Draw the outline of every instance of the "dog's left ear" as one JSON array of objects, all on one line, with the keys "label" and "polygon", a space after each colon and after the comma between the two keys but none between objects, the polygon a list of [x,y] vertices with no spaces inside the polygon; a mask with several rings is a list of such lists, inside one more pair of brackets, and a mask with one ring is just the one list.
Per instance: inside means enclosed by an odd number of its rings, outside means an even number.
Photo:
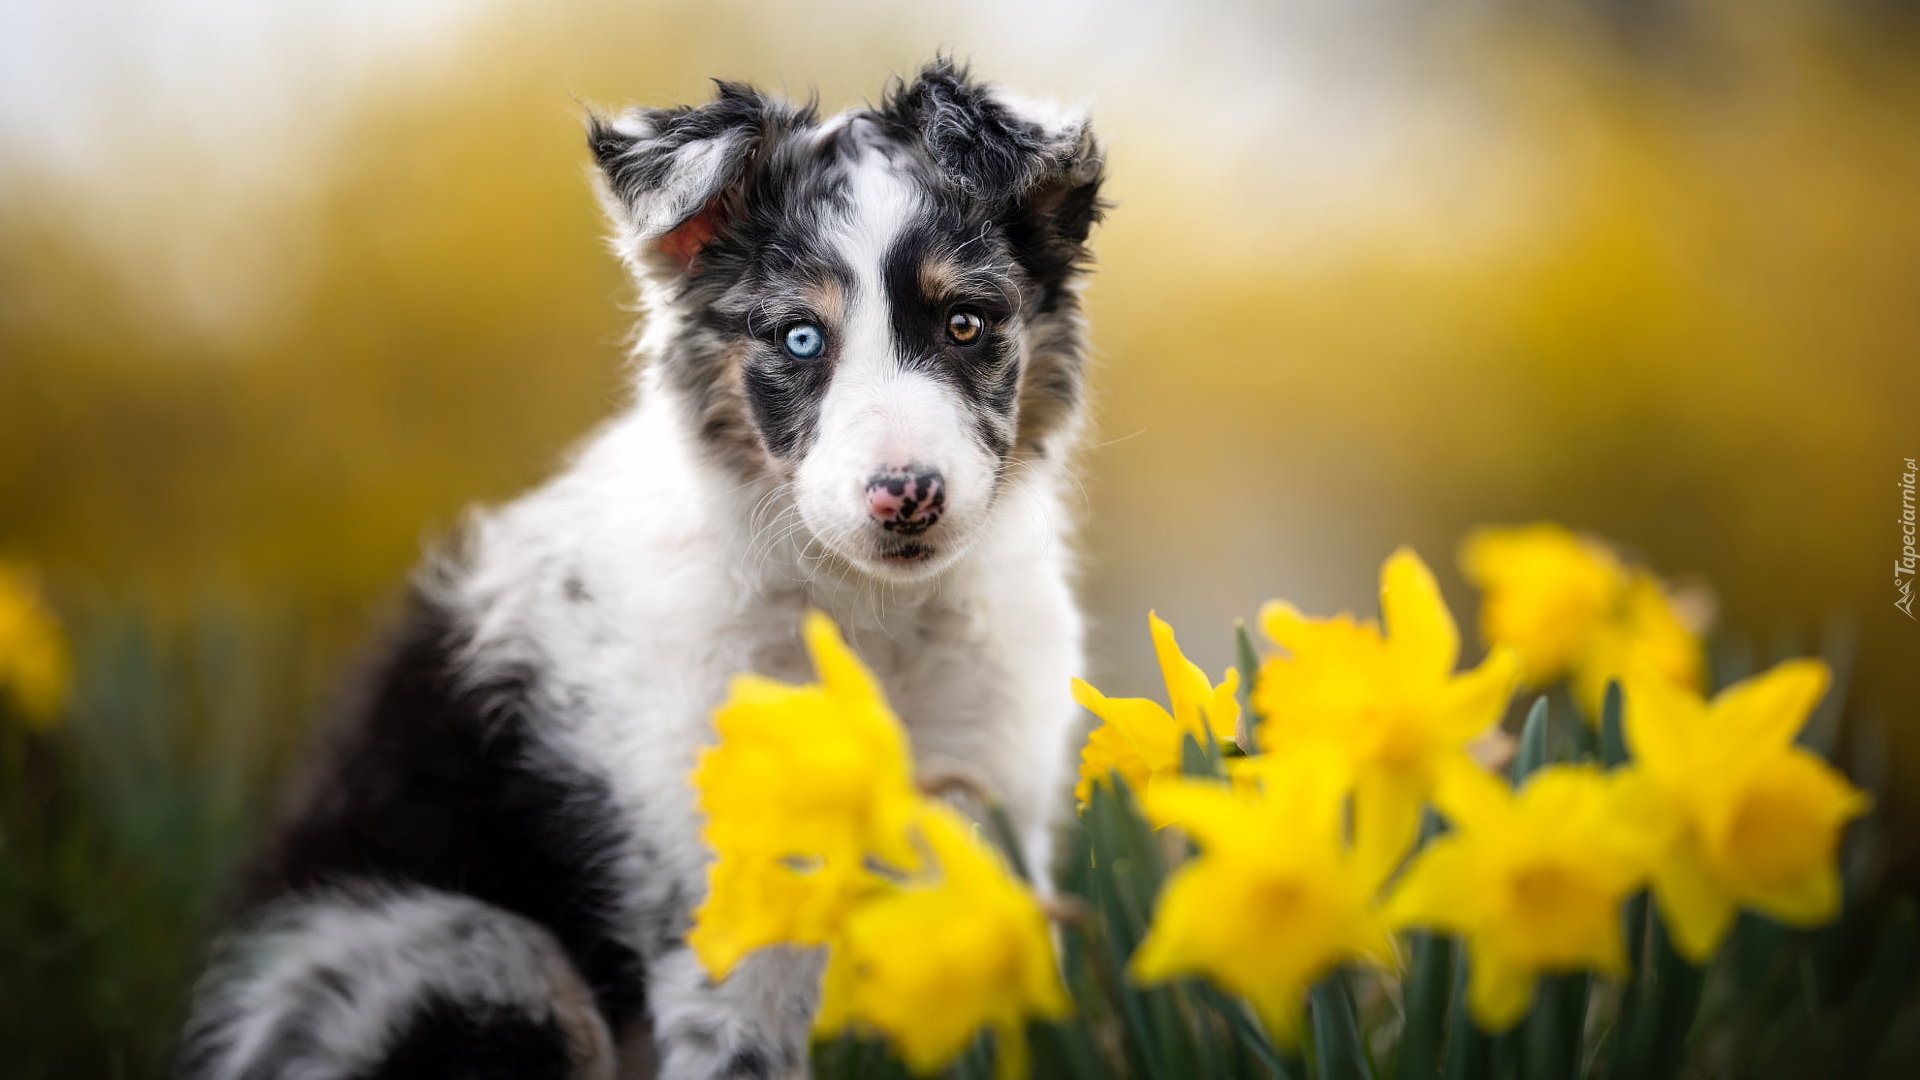
[{"label": "dog's left ear", "polygon": [[994,88],[976,82],[950,59],[943,58],[926,67],[911,83],[897,85],[882,107],[894,120],[919,133],[931,158],[963,190],[996,210],[1013,233],[1017,245],[1042,264],[1032,267],[1044,277],[1070,274],[1084,256],[1083,243],[1105,207],[1098,194],[1103,175],[1103,156],[1085,115],[1056,116],[1018,102]]}]

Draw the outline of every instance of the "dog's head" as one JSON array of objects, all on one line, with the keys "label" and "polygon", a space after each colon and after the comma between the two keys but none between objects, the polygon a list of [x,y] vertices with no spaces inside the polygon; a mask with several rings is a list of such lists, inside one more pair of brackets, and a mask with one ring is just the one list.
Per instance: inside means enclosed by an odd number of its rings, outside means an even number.
[{"label": "dog's head", "polygon": [[1057,118],[1015,103],[943,60],[888,90],[880,105],[817,121],[813,112],[722,82],[715,100],[700,107],[634,110],[615,120],[590,119],[589,143],[601,169],[621,253],[643,284],[654,386],[685,403],[704,449],[744,477],[768,475],[791,484],[793,500],[812,536],[849,563],[890,580],[926,576],[953,562],[985,525],[1013,463],[1063,454],[1080,409],[1083,347],[1077,292],[1089,229],[1100,213],[1101,158],[1083,117]]}]

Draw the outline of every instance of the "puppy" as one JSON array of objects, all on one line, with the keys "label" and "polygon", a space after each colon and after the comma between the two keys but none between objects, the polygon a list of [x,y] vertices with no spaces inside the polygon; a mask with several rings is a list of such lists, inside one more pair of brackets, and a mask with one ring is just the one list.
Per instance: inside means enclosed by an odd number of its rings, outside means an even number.
[{"label": "puppy", "polygon": [[684,945],[709,864],[688,775],[735,672],[809,681],[797,625],[809,607],[828,611],[883,683],[923,766],[946,761],[980,776],[1003,801],[1034,865],[1047,866],[1055,811],[1065,806],[1082,633],[1069,582],[1062,490],[1084,400],[1084,333],[1079,296],[1090,228],[1100,216],[1101,154],[1084,120],[1019,104],[941,60],[866,107],[828,118],[727,82],[706,105],[591,117],[588,132],[619,254],[637,279],[646,318],[636,351],[636,404],[589,440],[563,472],[517,502],[476,517],[459,545],[420,576],[406,628],[243,890],[242,911],[202,980],[177,1065],[182,1078],[803,1077],[820,960],[814,950],[763,949],[716,986]]}]

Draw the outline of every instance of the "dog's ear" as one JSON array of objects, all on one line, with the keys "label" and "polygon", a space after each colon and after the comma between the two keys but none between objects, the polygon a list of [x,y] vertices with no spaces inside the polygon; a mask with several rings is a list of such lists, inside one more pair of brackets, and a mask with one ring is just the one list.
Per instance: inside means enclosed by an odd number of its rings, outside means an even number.
[{"label": "dog's ear", "polygon": [[1069,260],[1066,270],[1083,255],[1080,248],[1104,208],[1098,194],[1103,175],[1103,156],[1085,115],[1050,115],[1046,109],[1019,102],[992,87],[975,82],[948,57],[928,65],[911,83],[896,84],[883,105],[883,112],[921,137],[931,158],[959,187],[1005,216],[1010,227],[1031,232],[1030,240]]},{"label": "dog's ear", "polygon": [[702,106],[665,109],[633,109],[613,120],[594,113],[588,116],[588,144],[605,179],[604,198],[620,232],[622,253],[640,264],[662,260],[669,269],[682,273],[698,272],[698,255],[740,209],[740,187],[750,162],[768,135],[769,127],[786,119],[787,109],[741,84],[718,82],[716,99]]}]

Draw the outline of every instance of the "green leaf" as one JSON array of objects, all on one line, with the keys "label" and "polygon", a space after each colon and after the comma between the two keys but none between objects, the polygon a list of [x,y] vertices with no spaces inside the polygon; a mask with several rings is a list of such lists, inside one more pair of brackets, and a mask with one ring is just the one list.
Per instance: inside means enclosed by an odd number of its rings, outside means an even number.
[{"label": "green leaf", "polygon": [[1856,991],[1841,1048],[1844,1060],[1837,1064],[1835,1075],[1865,1075],[1916,979],[1916,959],[1920,954],[1920,928],[1916,924],[1915,904],[1911,897],[1902,897],[1890,911],[1873,950],[1871,962]]},{"label": "green leaf", "polygon": [[1126,965],[1146,926],[1137,906],[1123,899],[1131,884],[1120,873],[1123,863],[1130,869],[1133,852],[1126,820],[1125,782],[1114,773],[1107,782],[1093,784],[1084,819],[1090,838],[1092,868],[1087,878],[1098,919],[1098,941],[1089,942],[1090,957],[1111,992],[1121,1016],[1122,1049],[1133,1075],[1149,1077],[1160,1075],[1156,1067],[1160,1051],[1145,995],[1125,977]]},{"label": "green leaf", "polygon": [[1184,776],[1207,779],[1216,779],[1225,777],[1224,767],[1218,751],[1218,743],[1208,740],[1209,745],[1203,746],[1201,741],[1189,733],[1182,737],[1182,772]]},{"label": "green leaf", "polygon": [[[1433,1080],[1438,1076],[1445,1035],[1454,962],[1453,943],[1450,937],[1428,933],[1409,934],[1411,961],[1403,986],[1405,1005],[1405,1022],[1399,1046],[1396,1073],[1399,1080]],[[1441,819],[1431,806],[1425,807],[1416,851],[1445,830]]]},{"label": "green leaf", "polygon": [[1612,1051],[1605,1074],[1607,1080],[1634,1080],[1638,1074],[1630,1070],[1644,1067],[1644,1052],[1638,1044],[1647,1037],[1642,1031],[1649,1026],[1642,1016],[1649,977],[1650,950],[1647,946],[1649,895],[1644,890],[1626,901],[1623,912],[1623,933],[1629,964],[1628,976],[1622,990],[1612,1034]]},{"label": "green leaf", "polygon": [[1546,756],[1546,733],[1548,717],[1547,697],[1541,694],[1530,708],[1521,736],[1518,749],[1511,768],[1512,785],[1517,789],[1521,787],[1527,776],[1544,764]]},{"label": "green leaf", "polygon": [[1468,960],[1463,949],[1456,952],[1452,996],[1451,1020],[1447,1045],[1445,1080],[1481,1080],[1492,1073],[1492,1040],[1471,1021],[1467,1007]]},{"label": "green leaf", "polygon": [[1137,1055],[1129,1058],[1144,1075],[1174,1078],[1194,1075],[1198,1051],[1191,1023],[1175,991],[1167,987],[1141,988],[1133,986],[1125,974],[1127,962],[1146,933],[1165,870],[1154,831],[1138,811],[1125,781],[1115,774],[1107,785],[1095,785],[1099,798],[1090,799],[1088,816],[1093,825],[1096,901],[1105,928],[1116,993],[1127,1019],[1126,1034],[1137,1043]]},{"label": "green leaf", "polygon": [[1112,1072],[1105,1067],[1094,1044],[1088,1021],[1081,1017],[1073,1017],[1062,1023],[1029,1022],[1027,1035],[1033,1058],[1033,1075],[1037,1077],[1058,1078],[1065,1080],[1105,1080]]},{"label": "green leaf", "polygon": [[1033,879],[1026,862],[1018,834],[1006,812],[1004,805],[994,800],[986,806],[987,825],[992,837],[1006,857],[1010,867],[1021,881],[1031,883]]},{"label": "green leaf", "polygon": [[1353,1001],[1342,972],[1336,970],[1313,987],[1309,994],[1318,1076],[1322,1080],[1372,1080],[1372,1072],[1362,1045]]},{"label": "green leaf", "polygon": [[1534,1006],[1524,1022],[1521,1034],[1521,1052],[1524,1063],[1523,1075],[1530,1080],[1571,1080],[1578,1076],[1582,1059],[1582,1040],[1590,977],[1584,973],[1543,977],[1539,982]]},{"label": "green leaf", "polygon": [[1411,961],[1404,988],[1406,999],[1406,1020],[1400,1044],[1397,1074],[1400,1080],[1433,1080],[1439,1073],[1440,1057],[1445,1033],[1453,963],[1453,946],[1450,938],[1428,933],[1411,934]]},{"label": "green leaf", "polygon": [[1576,713],[1574,722],[1570,726],[1570,739],[1572,746],[1572,758],[1581,761],[1593,760],[1599,758],[1601,753],[1599,734],[1594,726],[1590,725]]},{"label": "green leaf", "polygon": [[1651,972],[1643,973],[1640,995],[1632,1014],[1628,1016],[1624,1003],[1620,1022],[1624,1027],[1607,1075],[1627,1080],[1661,1080],[1676,1075],[1682,1063],[1688,1036],[1699,1010],[1706,969],[1688,964],[1673,948],[1662,919],[1655,910],[1650,915]]},{"label": "green leaf", "polygon": [[1240,732],[1215,734],[1233,735],[1240,743],[1245,753],[1251,755],[1259,752],[1256,740],[1256,730],[1259,718],[1253,704],[1253,697],[1259,669],[1258,655],[1244,620],[1236,619],[1234,624],[1237,663],[1240,676],[1239,698],[1243,714]]},{"label": "green leaf", "polygon": [[1612,768],[1620,766],[1628,760],[1629,754],[1624,738],[1622,719],[1623,700],[1621,687],[1617,679],[1609,682],[1604,695],[1600,721],[1600,735],[1601,757],[1605,767]]},{"label": "green leaf", "polygon": [[1297,1060],[1291,1062],[1274,1047],[1264,1030],[1243,1002],[1208,983],[1196,983],[1198,997],[1225,1021],[1237,1045],[1248,1050],[1256,1060],[1281,1080],[1304,1078],[1305,1072]]}]

